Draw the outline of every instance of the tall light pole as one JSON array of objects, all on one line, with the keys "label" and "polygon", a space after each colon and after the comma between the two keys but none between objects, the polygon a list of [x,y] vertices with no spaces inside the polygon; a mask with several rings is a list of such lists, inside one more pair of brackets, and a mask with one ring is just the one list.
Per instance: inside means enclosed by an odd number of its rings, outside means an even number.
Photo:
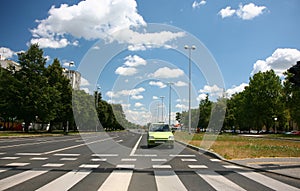
[{"label": "tall light pole", "polygon": [[169,125],[171,125],[171,86],[175,83],[169,82],[168,81],[169,89]]},{"label": "tall light pole", "polygon": [[164,106],[163,102],[164,96],[160,96],[160,97],[162,101],[162,123],[164,121],[163,118],[163,114]]},{"label": "tall light pole", "polygon": [[190,46],[186,45],[183,47],[189,51],[189,114],[188,129],[189,133],[191,133],[191,51],[196,49],[196,47],[194,45]]}]

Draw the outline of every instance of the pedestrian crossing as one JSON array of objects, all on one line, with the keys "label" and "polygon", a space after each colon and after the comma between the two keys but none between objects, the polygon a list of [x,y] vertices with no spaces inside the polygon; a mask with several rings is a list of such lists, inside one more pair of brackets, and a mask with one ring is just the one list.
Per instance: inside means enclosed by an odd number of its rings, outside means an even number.
[{"label": "pedestrian crossing", "polygon": [[[255,182],[257,190],[265,190],[265,188],[276,190],[295,191],[300,189],[295,187],[294,187],[256,172],[251,171],[241,168],[236,168],[233,166],[227,173],[233,174],[235,178],[229,177],[219,172],[206,169],[201,169],[193,170],[183,173],[168,169],[153,169],[149,171],[141,171],[130,169],[112,169],[107,173],[102,174],[97,170],[99,166],[93,165],[83,164],[77,169],[66,171],[62,171],[63,173],[54,174],[50,175],[52,171],[57,171],[57,169],[45,169],[39,168],[20,171],[16,171],[12,174],[0,180],[0,190],[10,189],[15,190],[19,190],[28,180],[37,187],[34,189],[40,191],[57,190],[64,191],[62,190],[76,189],[77,186],[83,187],[85,182],[92,182],[85,179],[90,179],[93,181],[102,181],[97,183],[98,187],[93,190],[106,191],[115,190],[126,191],[135,186],[131,186],[133,177],[134,175],[145,177],[145,182],[149,181],[153,183],[152,187],[159,191],[172,190],[177,190],[181,191],[188,190],[194,190],[194,186],[190,183],[185,181],[185,176],[189,175],[195,177],[192,179],[204,182],[203,188],[211,187],[214,190],[247,190],[244,184],[248,182]],[[246,178],[246,182],[240,183],[238,178],[240,175]],[[13,169],[2,169],[0,171],[0,176]],[[39,181],[35,181],[38,177],[45,179],[42,186]],[[99,176],[103,176],[100,180]],[[196,189],[201,191],[201,188]]]}]

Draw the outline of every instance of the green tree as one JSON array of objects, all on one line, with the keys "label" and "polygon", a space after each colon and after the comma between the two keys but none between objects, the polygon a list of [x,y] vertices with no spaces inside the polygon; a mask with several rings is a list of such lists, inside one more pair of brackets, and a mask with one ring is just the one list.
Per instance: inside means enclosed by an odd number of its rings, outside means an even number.
[{"label": "green tree", "polygon": [[245,95],[245,105],[247,109],[249,114],[249,118],[254,122],[254,128],[259,131],[264,125],[268,131],[270,127],[274,126],[274,117],[278,118],[281,121],[284,115],[283,112],[283,104],[281,99],[282,93],[281,79],[275,74],[276,73],[272,70],[264,72],[260,72],[256,74],[250,79],[249,86],[245,91],[244,95]]},{"label": "green tree", "polygon": [[205,99],[200,101],[199,107],[200,113],[199,119],[198,126],[199,127],[206,129],[208,126],[211,114],[212,106],[212,102],[209,100],[208,95],[207,95]]},{"label": "green tree", "polygon": [[51,87],[55,88],[56,91],[51,94],[51,99],[53,104],[51,109],[55,112],[55,117],[54,119],[50,121],[50,125],[49,132],[51,132],[53,127],[53,123],[62,122],[65,128],[68,120],[69,124],[73,124],[72,105],[72,89],[70,85],[69,80],[63,74],[63,68],[62,68],[58,59],[54,59],[53,63],[47,67],[45,74],[48,79],[48,83]]},{"label": "green tree", "polygon": [[54,119],[56,114],[52,107],[53,103],[51,99],[51,94],[56,94],[57,93],[56,89],[48,84],[48,80],[45,75],[46,67],[45,69],[46,60],[43,55],[43,50],[41,50],[37,44],[32,44],[26,52],[20,53],[18,56],[19,62],[21,69],[14,74],[18,81],[17,86],[18,91],[15,96],[18,104],[18,108],[17,115],[19,119],[23,119],[25,122],[25,131],[28,131],[29,124],[37,119],[37,118],[42,121],[50,121]]}]

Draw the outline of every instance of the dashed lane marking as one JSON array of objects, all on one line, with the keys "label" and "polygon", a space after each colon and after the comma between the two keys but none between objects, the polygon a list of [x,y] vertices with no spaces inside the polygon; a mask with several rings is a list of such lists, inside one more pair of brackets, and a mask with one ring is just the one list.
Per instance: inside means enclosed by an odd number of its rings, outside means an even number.
[{"label": "dashed lane marking", "polygon": [[48,163],[42,166],[45,167],[60,167],[64,166],[64,164],[58,163]]},{"label": "dashed lane marking", "polygon": [[135,165],[131,164],[120,164],[116,166],[116,168],[120,168],[129,169],[134,169],[135,167]]},{"label": "dashed lane marking", "polygon": [[45,157],[32,157],[34,158],[30,158],[30,160],[47,160],[49,158]]},{"label": "dashed lane marking", "polygon": [[91,160],[91,161],[96,162],[104,162],[108,160],[105,158],[94,158],[92,159]]},{"label": "dashed lane marking", "polygon": [[87,168],[90,169],[97,168],[101,165],[87,164],[83,164],[78,167],[80,168]]},{"label": "dashed lane marking", "polygon": [[168,160],[166,159],[158,159],[154,158],[150,160],[153,162],[166,162]]},{"label": "dashed lane marking", "polygon": [[169,165],[152,165],[152,168],[159,169],[168,169],[173,168]]},{"label": "dashed lane marking", "polygon": [[21,158],[19,157],[4,157],[0,158],[0,159],[5,160],[15,160]]},{"label": "dashed lane marking", "polygon": [[203,165],[188,165],[189,168],[194,169],[204,169],[209,168],[207,166]]},{"label": "dashed lane marking", "polygon": [[4,165],[7,166],[19,166],[17,167],[29,165],[31,163],[11,163]]},{"label": "dashed lane marking", "polygon": [[59,160],[64,161],[74,161],[78,159],[79,158],[62,158]]},{"label": "dashed lane marking", "polygon": [[43,154],[41,153],[16,153],[16,155],[27,156],[39,156]]},{"label": "dashed lane marking", "polygon": [[181,161],[186,162],[196,162],[198,160],[194,159],[181,159]]},{"label": "dashed lane marking", "polygon": [[228,169],[241,169],[244,168],[236,165],[235,165],[224,165],[222,166]]},{"label": "dashed lane marking", "polygon": [[63,156],[67,157],[74,156],[72,157],[79,156],[81,155],[79,154],[74,154],[60,153],[56,153],[58,154],[54,154],[54,156]]},{"label": "dashed lane marking", "polygon": [[135,158],[124,158],[120,160],[124,162],[130,162],[138,160]]},{"label": "dashed lane marking", "polygon": [[92,157],[116,157],[120,155],[117,154],[92,154]]},{"label": "dashed lane marking", "polygon": [[175,155],[171,154],[168,156],[173,157],[197,157],[195,155],[181,154]]}]

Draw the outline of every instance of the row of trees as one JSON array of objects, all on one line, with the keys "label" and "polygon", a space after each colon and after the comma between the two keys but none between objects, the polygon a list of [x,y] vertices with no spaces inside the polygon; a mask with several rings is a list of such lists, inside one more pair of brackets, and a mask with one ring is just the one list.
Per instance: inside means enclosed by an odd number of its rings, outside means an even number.
[{"label": "row of trees", "polygon": [[[125,118],[121,105],[111,105],[101,99],[101,94],[96,92],[98,100],[94,99],[94,95],[90,95],[81,90],[73,91],[73,104],[72,101],[72,90],[69,79],[63,73],[63,69],[58,59],[54,59],[52,64],[46,67],[46,60],[43,54],[43,50],[36,44],[32,44],[26,52],[18,54],[18,63],[21,65],[19,70],[13,67],[6,69],[0,68],[0,72],[1,76],[0,81],[0,118],[2,122],[13,121],[25,122],[24,131],[28,132],[30,123],[35,122],[50,123],[49,132],[53,130],[54,125],[62,126],[66,132],[67,125],[72,129],[77,130],[74,121],[74,117],[80,118],[80,125],[83,129],[93,122],[94,124],[98,121],[97,116],[101,122],[98,130],[103,129],[111,130],[122,129],[124,124],[131,125]],[[118,116],[119,120],[116,119],[112,108],[114,107]],[[72,103],[76,111],[76,117],[72,112]],[[122,125],[117,121],[122,121]],[[95,108],[95,101],[97,103]]]},{"label": "row of trees", "polygon": [[[234,95],[230,98],[223,97],[214,102],[210,101],[207,95],[206,99],[200,101],[199,108],[192,110],[192,127],[194,128],[199,127],[204,129],[208,128],[212,129],[217,128],[212,123],[217,119],[210,114],[216,114],[222,121],[222,115],[218,116],[218,113],[225,113],[224,122],[222,128],[224,130],[229,129],[234,130],[238,129],[244,131],[256,130],[258,132],[263,129],[268,132],[272,129],[274,131],[291,131],[296,125],[300,126],[300,89],[294,81],[300,77],[288,72],[284,73],[286,77],[283,83],[273,70],[264,72],[260,72],[251,77],[249,84],[243,91]],[[182,122],[186,127],[188,123],[188,112],[184,112],[182,113],[177,113],[176,119]],[[297,65],[300,65],[299,61]]]}]

